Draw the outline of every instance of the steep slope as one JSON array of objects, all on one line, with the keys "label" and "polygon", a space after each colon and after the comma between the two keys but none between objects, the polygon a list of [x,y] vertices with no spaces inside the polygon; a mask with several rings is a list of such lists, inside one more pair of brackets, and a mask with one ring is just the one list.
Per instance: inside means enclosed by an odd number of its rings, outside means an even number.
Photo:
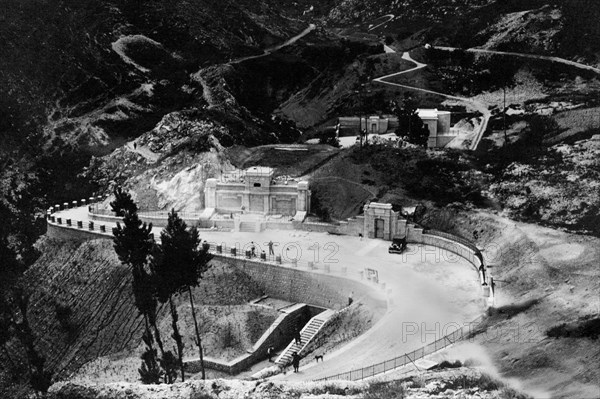
[{"label": "steep slope", "polygon": [[[35,337],[35,347],[46,360],[45,367],[52,373],[54,381],[67,378],[85,364],[106,356],[132,357],[134,375],[133,380],[137,380],[137,371],[144,322],[134,303],[130,270],[119,262],[111,240],[101,239],[83,242],[54,240],[43,237],[37,245],[42,254],[24,275],[29,302],[27,316]],[[193,291],[199,314],[212,313],[202,318],[211,321],[216,318],[213,313],[231,313],[231,306],[243,304],[263,294],[246,274],[217,261],[211,261],[211,267],[199,284]],[[2,370],[0,381],[4,382],[5,373],[20,372],[24,359],[21,345],[14,339],[8,342],[8,351],[1,354],[0,361],[9,367]],[[191,338],[193,329],[187,295],[175,298],[175,303],[180,309],[180,322],[185,328],[185,341],[190,355],[196,351]],[[175,344],[169,339],[170,319],[166,309],[159,308],[158,323],[164,331],[165,346],[171,347]],[[221,342],[218,335],[208,337],[208,354],[217,356],[215,346]],[[216,331],[229,321],[217,320],[204,327],[207,333]],[[253,317],[267,323],[276,317],[264,313]],[[226,311],[212,309],[218,305],[227,307]],[[253,315],[253,310],[243,308],[243,312]],[[252,345],[246,337],[244,342],[245,346]],[[10,353],[11,360],[6,357],[6,353]]]},{"label": "steep slope", "polygon": [[571,234],[557,230],[524,223],[516,223],[503,217],[482,212],[476,212],[455,220],[453,231],[467,237],[477,237],[478,247],[485,250],[484,256],[496,283],[495,307],[481,328],[475,328],[473,341],[480,349],[474,350],[471,343],[455,349],[454,354],[462,353],[458,359],[472,358],[487,364],[486,356],[493,362],[489,366],[496,369],[505,378],[511,379],[535,397],[577,398],[596,398],[600,390],[600,374],[596,365],[600,357],[597,346],[600,273],[597,266],[600,255],[599,238]]}]

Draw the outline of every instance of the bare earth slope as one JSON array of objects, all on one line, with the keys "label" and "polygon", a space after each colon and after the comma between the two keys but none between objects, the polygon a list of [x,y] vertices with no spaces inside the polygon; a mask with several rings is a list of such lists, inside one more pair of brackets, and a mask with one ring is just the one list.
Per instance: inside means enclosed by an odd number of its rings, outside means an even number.
[{"label": "bare earth slope", "polygon": [[[485,353],[503,377],[516,380],[524,390],[535,397],[572,398],[597,398],[600,394],[600,371],[597,366],[600,359],[597,340],[590,331],[582,332],[583,337],[548,337],[548,330],[564,323],[582,326],[589,320],[597,319],[600,305],[600,271],[598,267],[600,256],[600,239],[592,237],[572,234],[531,224],[516,223],[508,219],[485,213],[477,213],[457,228],[466,235],[476,230],[480,236],[479,246],[485,249],[485,256],[496,283],[496,307],[487,321],[487,328],[478,331],[473,340]],[[462,359],[468,358],[473,350],[467,345],[455,348],[454,353],[462,353]]]}]

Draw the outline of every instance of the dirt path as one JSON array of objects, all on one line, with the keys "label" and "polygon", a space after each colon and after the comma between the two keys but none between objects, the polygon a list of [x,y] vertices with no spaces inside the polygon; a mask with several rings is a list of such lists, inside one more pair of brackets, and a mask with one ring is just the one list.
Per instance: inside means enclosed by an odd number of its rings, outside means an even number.
[{"label": "dirt path", "polygon": [[[600,74],[600,69],[596,68],[592,66],[561,58],[552,56],[548,56],[513,52],[507,52],[475,48],[463,49],[467,52],[481,53],[503,55],[507,55],[525,58],[543,60],[560,63],[571,66],[581,69],[591,71]],[[441,50],[450,51],[463,50],[455,47],[437,46],[433,46],[433,48]]]},{"label": "dirt path", "polygon": [[393,14],[388,14],[381,17],[379,18],[387,18],[387,20],[369,28],[368,31],[371,31],[381,26],[386,24],[391,21],[395,18],[395,15]]},{"label": "dirt path", "polygon": [[245,61],[262,57],[266,56],[281,49],[294,43],[311,32],[313,30],[316,28],[316,24],[311,24],[297,35],[287,40],[283,43],[266,49],[264,50],[263,54],[256,55],[252,56],[242,57],[235,60],[229,62],[229,64],[233,64],[240,63]]},{"label": "dirt path", "polygon": [[159,158],[159,154],[153,152],[146,146],[140,146],[135,139],[134,141],[127,142],[126,147],[129,151],[137,153],[141,155],[150,163],[156,163]]},{"label": "dirt path", "polygon": [[[482,102],[469,98],[460,97],[434,91],[412,86],[387,81],[387,79],[393,78],[405,74],[419,70],[426,67],[427,65],[414,60],[410,56],[409,52],[404,52],[402,58],[415,64],[415,67],[407,70],[386,75],[373,79],[373,81],[382,84],[428,93],[438,95],[450,99],[456,100],[464,103],[483,114],[484,119],[475,137],[471,142],[469,149],[476,150],[484,132],[485,132],[491,115],[487,105]],[[387,52],[392,49],[388,47],[385,51]]]}]

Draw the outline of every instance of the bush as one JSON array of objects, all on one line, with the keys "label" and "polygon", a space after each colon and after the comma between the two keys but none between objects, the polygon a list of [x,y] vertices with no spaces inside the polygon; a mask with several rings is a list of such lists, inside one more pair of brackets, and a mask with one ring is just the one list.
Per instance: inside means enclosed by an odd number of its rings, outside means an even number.
[{"label": "bush", "polygon": [[435,369],[441,369],[454,368],[458,368],[462,367],[462,364],[460,360],[455,360],[457,361],[452,362],[445,360],[444,360],[435,367]]},{"label": "bush", "polygon": [[563,323],[547,330],[545,334],[549,337],[558,338],[589,338],[596,340],[600,334],[600,318],[596,318],[594,319],[581,319],[577,322],[569,324]]},{"label": "bush", "polygon": [[365,392],[364,399],[404,399],[406,394],[404,384],[400,381],[393,381],[391,382],[374,382],[369,384],[369,386]]},{"label": "bush", "polygon": [[56,318],[61,326],[62,327],[67,330],[71,330],[71,319],[72,311],[69,305],[65,303],[61,302],[56,302],[54,306]]}]

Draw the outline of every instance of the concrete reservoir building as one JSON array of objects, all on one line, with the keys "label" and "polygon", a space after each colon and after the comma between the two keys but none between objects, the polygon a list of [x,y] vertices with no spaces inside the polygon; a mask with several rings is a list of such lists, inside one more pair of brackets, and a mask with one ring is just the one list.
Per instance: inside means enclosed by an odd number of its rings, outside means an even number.
[{"label": "concrete reservoir building", "polygon": [[[418,114],[428,128],[430,133],[428,143],[428,148],[442,148],[458,135],[451,128],[451,112],[447,111],[440,111],[436,109],[417,109]],[[394,133],[398,125],[398,118],[392,115],[373,115],[361,117],[341,117],[337,119],[341,130],[352,131],[355,133],[359,130],[366,131],[370,134],[379,134]]]},{"label": "concrete reservoir building", "polygon": [[233,175],[225,175],[220,179],[211,178],[206,181],[205,190],[205,207],[214,209],[219,213],[252,213],[266,215],[273,214],[277,215],[294,216],[306,215],[309,210],[310,200],[310,192],[308,182],[284,177],[274,177],[273,169],[268,167],[255,166]]}]

